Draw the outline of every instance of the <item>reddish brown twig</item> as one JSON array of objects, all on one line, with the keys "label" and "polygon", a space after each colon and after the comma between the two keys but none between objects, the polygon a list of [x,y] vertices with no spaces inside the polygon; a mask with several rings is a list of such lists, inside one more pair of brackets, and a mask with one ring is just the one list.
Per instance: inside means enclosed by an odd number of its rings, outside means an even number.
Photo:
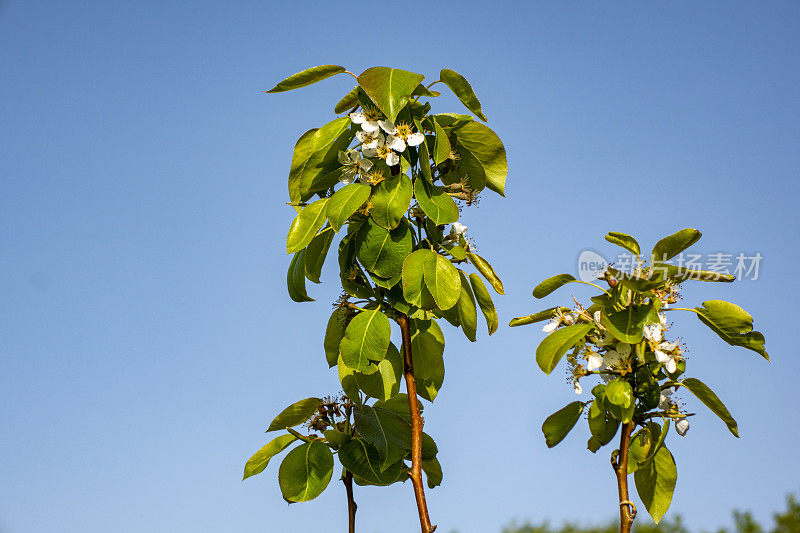
[{"label": "reddish brown twig", "polygon": [[620,512],[620,533],[630,533],[636,513],[635,508],[629,500],[628,485],[628,452],[631,434],[634,427],[634,421],[622,423],[621,432],[619,453],[616,459],[612,463],[616,475],[618,488]]},{"label": "reddish brown twig", "polygon": [[414,490],[419,516],[422,533],[433,533],[437,527],[431,525],[425,497],[421,466],[422,458],[421,450],[422,444],[422,431],[423,421],[420,415],[413,368],[413,361],[411,343],[411,334],[409,320],[405,314],[398,314],[396,320],[401,329],[402,339],[402,346],[404,361],[404,372],[411,417],[412,443],[412,466],[409,474]]},{"label": "reddish brown twig", "polygon": [[349,471],[346,470],[343,482],[346,489],[348,505],[348,522],[349,524],[348,533],[355,533],[355,520],[357,508],[357,505],[354,499],[353,488],[353,474]]}]

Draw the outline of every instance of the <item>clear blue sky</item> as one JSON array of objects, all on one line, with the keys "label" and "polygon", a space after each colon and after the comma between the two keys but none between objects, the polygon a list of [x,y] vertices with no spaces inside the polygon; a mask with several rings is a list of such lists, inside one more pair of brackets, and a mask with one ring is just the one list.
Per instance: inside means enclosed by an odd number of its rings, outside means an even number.
[{"label": "clear blue sky", "polygon": [[[291,149],[299,134],[332,119],[332,104],[353,85],[349,76],[337,77],[302,91],[271,96],[258,92],[306,66],[336,62],[357,71],[376,65],[400,66],[435,78],[441,66],[453,68],[470,78],[492,126],[506,142],[510,168],[506,200],[490,193],[462,218],[505,282],[508,296],[496,298],[503,326],[512,318],[591,291],[565,289],[541,303],[529,296],[534,283],[551,274],[573,271],[580,250],[615,251],[602,238],[609,229],[633,233],[646,245],[686,225],[703,230],[700,252],[762,253],[760,280],[685,288],[688,305],[714,297],[735,301],[755,315],[774,362],[726,345],[688,315],[677,331],[692,347],[689,373],[710,383],[738,419],[742,438],[736,441],[699,403],[687,439],[672,439],[680,476],[672,510],[698,528],[727,524],[732,507],[751,508],[760,519],[782,506],[785,493],[799,489],[796,322],[800,149],[800,5],[796,2],[610,3],[414,2],[377,4],[226,2],[56,2],[7,0],[0,2],[0,407],[0,529],[5,533],[64,532],[312,532],[330,517],[344,531],[345,495],[337,482],[313,503],[286,506],[279,495],[275,468],[242,484],[242,463],[268,439],[262,432],[276,412],[295,399],[337,392],[338,380],[323,362],[322,332],[338,288],[334,270],[326,269],[314,303],[292,304],[285,290],[285,235],[293,211],[284,205]],[[585,451],[586,429],[581,426],[558,448],[547,451],[539,428],[545,416],[575,398],[559,369],[548,379],[537,369],[532,352],[543,336],[539,328],[505,328],[471,345],[458,330],[447,330],[447,377],[440,399],[426,411],[427,429],[437,438],[445,474],[444,486],[429,492],[432,516],[442,532],[489,533],[512,519],[602,521],[616,514],[616,494],[606,448],[594,456]],[[404,533],[417,528],[410,485],[357,490],[361,532]],[[441,97],[439,111],[463,111],[454,97]]]}]

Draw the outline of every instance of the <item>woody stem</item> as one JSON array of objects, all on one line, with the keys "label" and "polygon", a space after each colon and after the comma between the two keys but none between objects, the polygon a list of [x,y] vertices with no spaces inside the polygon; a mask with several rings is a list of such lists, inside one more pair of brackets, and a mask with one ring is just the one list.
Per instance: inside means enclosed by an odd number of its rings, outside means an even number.
[{"label": "woody stem", "polygon": [[410,325],[408,317],[404,314],[399,314],[395,319],[400,327],[402,338],[402,347],[404,363],[404,372],[411,418],[412,444],[412,465],[409,474],[414,490],[419,516],[422,533],[433,533],[437,526],[431,526],[423,485],[421,464],[422,460],[422,431],[423,421],[420,413],[417,395],[413,366]]}]

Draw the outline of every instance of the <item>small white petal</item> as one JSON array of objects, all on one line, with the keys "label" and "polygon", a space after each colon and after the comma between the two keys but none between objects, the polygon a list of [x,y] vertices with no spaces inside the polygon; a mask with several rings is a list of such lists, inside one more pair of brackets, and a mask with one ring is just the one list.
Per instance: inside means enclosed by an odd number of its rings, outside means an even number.
[{"label": "small white petal", "polygon": [[417,146],[421,144],[425,140],[425,136],[420,133],[413,133],[409,135],[406,141],[409,146]]},{"label": "small white petal", "polygon": [[558,326],[560,322],[559,320],[552,320],[546,324],[542,329],[542,331],[546,333],[550,333],[557,329]]},{"label": "small white petal", "polygon": [[660,394],[660,398],[658,406],[659,409],[666,410],[669,408],[671,402],[670,401],[667,395],[666,396],[663,392]]},{"label": "small white petal", "polygon": [[675,422],[675,428],[679,435],[685,436],[688,431],[690,427],[689,421],[685,418],[682,418]]},{"label": "small white petal", "polygon": [[350,162],[349,157],[347,152],[339,150],[338,155],[338,160],[340,164],[345,165],[349,163]]},{"label": "small white petal", "polygon": [[367,172],[373,167],[373,162],[368,159],[364,159],[361,163],[361,167],[362,171]]},{"label": "small white petal", "polygon": [[400,160],[399,156],[396,153],[392,152],[387,155],[386,159],[387,165],[392,166],[394,166],[398,164]]},{"label": "small white petal", "polygon": [[569,313],[563,317],[563,320],[565,324],[570,325],[574,324],[576,320],[577,315],[574,313]]},{"label": "small white petal", "polygon": [[597,353],[592,352],[587,358],[587,370],[592,371],[599,369],[603,363],[603,358]]},{"label": "small white petal", "polygon": [[575,394],[579,394],[578,395],[582,394],[582,388],[577,377],[573,381],[573,383]]},{"label": "small white petal", "polygon": [[362,151],[363,156],[369,158],[369,157],[373,157],[377,155],[377,150],[374,146],[369,148],[364,148]]},{"label": "small white petal", "polygon": [[658,362],[662,364],[666,363],[670,360],[670,356],[662,351],[657,349],[656,351],[655,349],[655,357]]},{"label": "small white petal", "polygon": [[344,174],[340,176],[339,181],[344,184],[347,185],[352,184],[355,180],[355,175],[344,175]]},{"label": "small white petal", "polygon": [[396,135],[397,131],[396,127],[392,121],[386,120],[384,121],[382,120],[377,122],[382,130],[391,135]]},{"label": "small white petal", "polygon": [[677,368],[677,366],[676,359],[672,356],[667,363],[665,369],[666,367],[667,372],[671,374],[676,372]]},{"label": "small white petal", "polygon": [[401,138],[390,135],[387,139],[386,143],[390,148],[399,152],[405,151],[406,145],[405,141]]},{"label": "small white petal", "polygon": [[364,143],[364,142],[369,140],[371,136],[366,132],[362,130],[356,132],[356,137],[359,142]]},{"label": "small white petal", "polygon": [[600,310],[598,310],[594,312],[593,317],[595,322],[599,327],[601,324],[601,322],[602,314]]},{"label": "small white petal", "polygon": [[359,112],[355,113],[355,112],[349,115],[350,118],[353,123],[358,124],[362,124],[366,119],[365,115],[363,113]]},{"label": "small white petal", "polygon": [[631,351],[631,345],[627,343],[625,343],[619,342],[621,343],[617,343],[616,348],[617,351],[622,358],[626,358],[630,355]]},{"label": "small white petal", "polygon": [[463,234],[468,228],[467,226],[462,224],[458,222],[454,222],[451,226],[451,232],[459,236]]},{"label": "small white petal", "polygon": [[374,132],[378,130],[379,128],[378,123],[374,121],[365,120],[362,125],[362,129],[367,132]]},{"label": "small white petal", "polygon": [[660,313],[658,314],[660,323],[662,327],[666,327],[666,323],[667,321],[666,316],[664,313]]},{"label": "small white petal", "polygon": [[603,361],[606,365],[610,367],[614,367],[619,364],[620,360],[620,356],[616,350],[610,350],[603,355]]}]

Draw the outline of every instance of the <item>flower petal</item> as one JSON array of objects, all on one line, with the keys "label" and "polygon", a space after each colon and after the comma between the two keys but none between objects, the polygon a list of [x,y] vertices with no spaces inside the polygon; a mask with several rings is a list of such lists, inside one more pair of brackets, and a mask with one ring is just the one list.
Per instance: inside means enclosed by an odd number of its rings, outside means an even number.
[{"label": "flower petal", "polygon": [[372,147],[366,148],[366,147],[362,149],[362,152],[363,156],[369,158],[369,157],[373,157],[377,155],[377,149],[376,147]]},{"label": "flower petal", "polygon": [[409,146],[417,146],[421,144],[425,140],[425,136],[420,133],[413,133],[405,140]]},{"label": "flower petal", "polygon": [[390,135],[394,135],[397,133],[397,129],[393,122],[386,120],[379,120],[378,123],[381,129]]},{"label": "flower petal", "polygon": [[361,112],[353,112],[355,113],[350,113],[349,118],[350,116],[351,121],[356,124],[362,124],[366,119],[365,115]]},{"label": "flower petal", "polygon": [[390,152],[386,157],[386,161],[388,166],[394,166],[398,164],[400,160],[399,155],[393,152]]},{"label": "flower petal", "polygon": [[368,159],[363,159],[361,162],[361,170],[365,172],[368,172],[373,166],[373,162]]},{"label": "flower petal", "polygon": [[405,151],[406,147],[405,140],[404,142],[402,138],[391,135],[386,139],[386,145],[390,147],[391,149],[396,151],[401,152]]},{"label": "flower petal", "polygon": [[367,132],[374,132],[378,130],[379,128],[378,123],[374,121],[370,121],[365,119],[363,123],[362,124],[362,129]]},{"label": "flower petal", "polygon": [[677,420],[675,424],[675,428],[679,435],[685,436],[689,429],[690,429],[690,425],[689,421],[685,418],[680,418],[682,419]]}]

